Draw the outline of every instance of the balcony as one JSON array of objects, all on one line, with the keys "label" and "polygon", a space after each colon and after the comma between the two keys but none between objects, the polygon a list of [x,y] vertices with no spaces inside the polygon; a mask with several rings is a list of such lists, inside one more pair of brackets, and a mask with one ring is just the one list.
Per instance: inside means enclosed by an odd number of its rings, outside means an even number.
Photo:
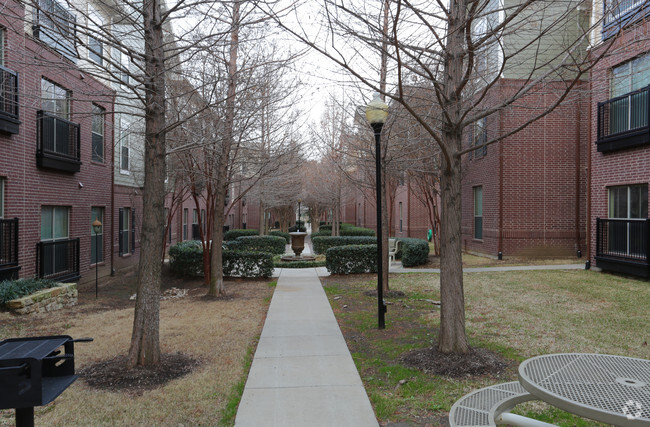
[{"label": "balcony", "polygon": [[604,270],[612,271],[644,277],[650,277],[650,253],[649,249],[650,239],[650,219],[603,219],[597,218],[596,239],[596,265]]},{"label": "balcony", "polygon": [[75,43],[76,35],[76,17],[54,0],[38,0],[33,24],[32,28],[34,36],[56,50],[65,57],[76,63],[78,56]]},{"label": "balcony", "polygon": [[605,15],[603,23],[603,27],[602,36],[604,40],[616,34],[627,25],[637,21],[645,16],[649,9],[649,5],[647,1],[643,0],[605,0],[603,1]]},{"label": "balcony", "polygon": [[38,278],[50,279],[62,282],[70,282],[80,279],[80,273],[79,263],[80,255],[80,240],[78,239],[71,239],[41,242],[37,243],[37,259],[36,270]]},{"label": "balcony", "polygon": [[650,96],[649,97],[650,86],[643,88],[598,104],[598,127],[596,144],[598,152],[608,152],[650,144],[650,133],[648,124]]},{"label": "balcony", "polygon": [[19,221],[17,217],[13,219],[0,219],[0,281],[5,280],[17,279],[18,272],[20,268],[18,261],[18,231]]},{"label": "balcony", "polygon": [[18,99],[18,74],[10,69],[0,66],[0,132],[15,134],[19,133],[19,127],[20,123],[19,118]]},{"label": "balcony", "polygon": [[80,158],[80,125],[61,118],[45,111],[37,111],[37,164],[39,167],[59,170],[67,172],[79,172],[81,163]]}]

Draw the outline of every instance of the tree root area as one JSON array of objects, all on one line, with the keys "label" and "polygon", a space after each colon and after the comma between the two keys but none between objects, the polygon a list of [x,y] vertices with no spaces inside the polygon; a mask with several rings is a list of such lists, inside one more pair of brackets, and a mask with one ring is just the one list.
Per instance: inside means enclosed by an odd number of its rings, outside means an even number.
[{"label": "tree root area", "polygon": [[467,354],[445,354],[438,351],[437,346],[427,348],[412,350],[402,355],[401,360],[407,366],[418,369],[426,373],[441,375],[456,378],[489,374],[497,376],[503,373],[510,364],[499,355],[489,350],[482,348],[472,348]]},{"label": "tree root area", "polygon": [[153,390],[166,384],[170,381],[187,375],[200,365],[200,361],[180,353],[162,354],[160,364],[145,367],[139,366],[127,370],[127,356],[123,355],[107,360],[101,361],[81,369],[78,373],[89,386],[99,389],[116,392],[125,392],[136,395],[140,395],[145,391]]}]

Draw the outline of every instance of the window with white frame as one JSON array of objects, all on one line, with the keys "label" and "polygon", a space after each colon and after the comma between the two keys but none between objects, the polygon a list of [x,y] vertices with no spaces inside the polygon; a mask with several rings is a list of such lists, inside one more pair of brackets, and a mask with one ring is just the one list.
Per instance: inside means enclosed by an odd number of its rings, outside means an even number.
[{"label": "window with white frame", "polygon": [[97,105],[93,104],[92,109],[92,160],[98,162],[104,162],[104,131],[105,109]]},{"label": "window with white frame", "polygon": [[130,168],[130,156],[131,124],[128,119],[126,119],[124,113],[119,116],[119,151],[120,159],[119,157],[120,172],[125,174],[129,174]]},{"label": "window with white frame", "polygon": [[500,0],[487,0],[483,9],[477,15],[474,20],[473,35],[472,39],[476,44],[485,37],[488,36],[480,45],[476,46],[474,53],[474,60],[475,72],[478,86],[481,86],[495,78],[500,67],[501,55],[501,50],[496,29],[501,21],[501,13]]},{"label": "window with white frame", "polygon": [[47,112],[55,115],[61,118],[68,120],[70,119],[70,92],[66,89],[42,77],[41,82],[41,87],[42,109]]},{"label": "window with white frame", "polygon": [[645,258],[647,254],[647,233],[643,227],[648,216],[648,184],[643,184],[608,187],[608,210],[609,218],[606,239],[608,252],[624,256],[632,256],[636,258]]},{"label": "window with white frame", "polygon": [[650,84],[650,54],[646,54],[613,68],[611,74],[611,82],[610,86],[611,98],[617,98],[627,94],[631,95],[614,101],[610,105],[610,134],[628,131],[648,126],[648,95],[647,91],[643,91],[633,94],[630,93],[646,87]]},{"label": "window with white frame", "polygon": [[4,27],[0,26],[0,66],[4,66],[5,64],[5,49],[6,35],[6,31]]},{"label": "window with white frame", "polygon": [[624,219],[643,219],[648,218],[648,184],[639,184],[637,185],[631,185],[608,187],[608,210],[609,218]]},{"label": "window with white frame", "polygon": [[482,186],[478,186],[473,188],[474,196],[474,239],[481,240],[483,239],[483,192]]},{"label": "window with white frame", "polygon": [[61,206],[43,206],[41,210],[41,241],[52,241],[66,239],[69,237],[69,207]]},{"label": "window with white frame", "polygon": [[103,64],[103,59],[104,53],[103,48],[103,44],[99,36],[104,25],[104,21],[102,17],[92,5],[88,4],[88,27],[91,34],[99,35],[97,36],[88,35],[88,58],[101,65]]},{"label": "window with white frame", "polygon": [[4,218],[4,200],[5,188],[4,190],[5,184],[5,179],[4,177],[0,177],[0,218]]},{"label": "window with white frame", "polygon": [[119,208],[118,217],[119,225],[118,223],[119,231],[119,255],[122,256],[130,253],[134,253],[135,249],[135,209],[127,207]]}]

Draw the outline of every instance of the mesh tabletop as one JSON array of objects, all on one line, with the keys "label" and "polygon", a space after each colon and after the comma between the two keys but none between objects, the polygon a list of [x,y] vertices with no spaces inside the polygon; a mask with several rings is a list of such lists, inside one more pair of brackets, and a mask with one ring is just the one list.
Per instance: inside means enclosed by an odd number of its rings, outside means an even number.
[{"label": "mesh tabletop", "polygon": [[640,359],[609,355],[589,354],[552,354],[532,358],[525,361],[519,366],[519,378],[522,385],[532,394],[557,407],[578,415],[611,424],[629,426],[650,426],[650,360]]}]

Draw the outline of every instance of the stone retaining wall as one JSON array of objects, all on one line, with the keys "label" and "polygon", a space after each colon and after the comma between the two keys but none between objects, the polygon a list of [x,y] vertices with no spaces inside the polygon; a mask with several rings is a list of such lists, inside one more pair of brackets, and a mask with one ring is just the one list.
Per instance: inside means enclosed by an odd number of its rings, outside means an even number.
[{"label": "stone retaining wall", "polygon": [[49,312],[76,305],[78,294],[76,283],[63,283],[56,287],[41,290],[33,294],[20,298],[9,301],[6,305],[12,313],[22,315],[41,312]]}]

